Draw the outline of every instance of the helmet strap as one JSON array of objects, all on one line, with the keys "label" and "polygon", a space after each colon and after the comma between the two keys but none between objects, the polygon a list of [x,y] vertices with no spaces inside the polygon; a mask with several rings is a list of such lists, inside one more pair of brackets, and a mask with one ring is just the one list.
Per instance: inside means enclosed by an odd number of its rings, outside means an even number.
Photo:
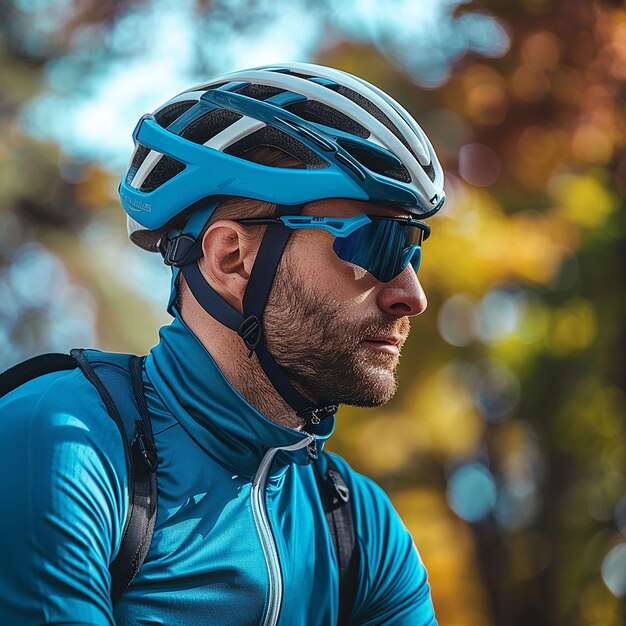
[{"label": "helmet strap", "polygon": [[[321,420],[335,413],[338,408],[336,404],[320,407],[311,407],[311,402],[293,387],[286,373],[269,352],[263,340],[262,318],[277,269],[292,231],[278,226],[268,225],[255,260],[243,301],[243,315],[226,302],[206,281],[197,264],[197,241],[193,241],[188,222],[183,232],[171,238],[167,248],[181,250],[179,263],[171,251],[168,257],[175,272],[181,271],[191,292],[205,311],[223,325],[239,334],[249,350],[249,357],[256,353],[261,367],[270,382],[279,394],[307,424],[319,424]],[[300,214],[303,205],[289,206],[278,205],[276,214]],[[194,228],[197,239],[202,229]],[[168,259],[166,249],[163,258]]]}]

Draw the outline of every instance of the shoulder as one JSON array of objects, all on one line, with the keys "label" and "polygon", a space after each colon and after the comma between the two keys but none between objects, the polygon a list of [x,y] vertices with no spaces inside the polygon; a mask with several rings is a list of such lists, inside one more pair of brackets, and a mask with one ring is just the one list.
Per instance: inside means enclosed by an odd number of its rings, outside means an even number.
[{"label": "shoulder", "polygon": [[359,590],[355,604],[355,612],[362,621],[371,624],[410,624],[431,626],[435,621],[426,570],[411,536],[384,490],[370,478],[352,469],[346,461],[335,454],[330,455],[348,485],[355,518],[355,524],[360,553]]},{"label": "shoulder", "polygon": [[90,441],[98,445],[105,453],[110,452],[114,457],[123,446],[119,432],[113,420],[109,418],[106,408],[97,390],[83,375],[81,371],[77,369],[55,372],[38,377],[16,388],[0,400],[0,432],[3,436],[1,440],[27,438],[30,445],[43,443],[42,439],[53,441],[66,440],[86,443]]},{"label": "shoulder", "polygon": [[[0,475],[16,473],[20,479],[4,486],[19,500],[19,490],[35,493],[46,502],[59,504],[67,495],[67,500],[72,501],[76,494],[89,489],[107,493],[110,502],[123,503],[127,477],[124,448],[121,435],[115,423],[110,417],[98,392],[79,369],[50,373],[27,382],[0,399]],[[70,486],[74,495],[62,491]]]}]

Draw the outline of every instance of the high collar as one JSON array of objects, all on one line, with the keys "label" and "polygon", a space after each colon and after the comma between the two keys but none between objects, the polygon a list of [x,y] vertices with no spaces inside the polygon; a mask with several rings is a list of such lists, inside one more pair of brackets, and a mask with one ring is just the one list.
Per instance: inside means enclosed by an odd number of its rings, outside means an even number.
[{"label": "high collar", "polygon": [[[208,351],[178,315],[171,324],[160,329],[160,341],[151,351],[146,360],[146,373],[160,399],[198,445],[219,463],[240,475],[254,476],[263,456],[270,448],[290,446],[306,438],[306,433],[281,426],[269,420],[247,402],[232,386],[223,374]],[[316,426],[310,426],[307,432],[314,436],[319,451],[334,429],[335,418],[331,415]],[[307,464],[309,459],[306,447],[294,452],[280,452],[274,465],[274,474],[288,463]]]}]

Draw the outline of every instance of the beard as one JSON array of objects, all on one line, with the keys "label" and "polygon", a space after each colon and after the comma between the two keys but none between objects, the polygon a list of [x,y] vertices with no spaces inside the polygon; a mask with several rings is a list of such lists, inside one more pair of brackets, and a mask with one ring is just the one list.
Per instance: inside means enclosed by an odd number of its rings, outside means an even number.
[{"label": "beard", "polygon": [[315,404],[337,403],[365,407],[381,406],[394,396],[398,385],[396,371],[399,359],[397,355],[371,349],[362,343],[367,337],[388,336],[401,336],[401,347],[409,333],[409,317],[398,318],[381,312],[366,319],[349,319],[349,308],[336,299],[326,300],[305,285],[288,263],[281,263],[263,315],[263,328],[266,346],[279,365],[283,367],[292,383]]}]

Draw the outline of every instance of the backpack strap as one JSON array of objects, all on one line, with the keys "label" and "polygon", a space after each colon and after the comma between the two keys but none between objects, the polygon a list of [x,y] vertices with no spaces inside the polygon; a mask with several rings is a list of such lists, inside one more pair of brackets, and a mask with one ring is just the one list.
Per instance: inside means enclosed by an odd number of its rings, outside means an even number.
[{"label": "backpack strap", "polygon": [[339,605],[338,626],[348,626],[355,599],[358,585],[359,555],[352,506],[350,502],[350,491],[331,455],[323,454],[319,460],[323,458],[326,462],[326,471],[325,476],[323,470],[317,462],[312,463],[325,511],[327,522],[334,546],[337,559],[339,574]]},{"label": "backpack strap", "polygon": [[109,414],[116,423],[122,435],[128,475],[129,507],[119,552],[109,567],[111,578],[111,597],[114,604],[130,584],[143,564],[150,545],[156,520],[158,494],[157,473],[158,460],[142,382],[143,358],[132,355],[104,353],[96,350],[72,350],[71,354],[85,376],[96,388],[100,394]]},{"label": "backpack strap", "polygon": [[76,368],[77,364],[75,360],[68,354],[50,353],[33,357],[14,366],[0,374],[0,398],[4,396],[14,389],[33,379],[43,375],[58,371],[69,370]]}]

